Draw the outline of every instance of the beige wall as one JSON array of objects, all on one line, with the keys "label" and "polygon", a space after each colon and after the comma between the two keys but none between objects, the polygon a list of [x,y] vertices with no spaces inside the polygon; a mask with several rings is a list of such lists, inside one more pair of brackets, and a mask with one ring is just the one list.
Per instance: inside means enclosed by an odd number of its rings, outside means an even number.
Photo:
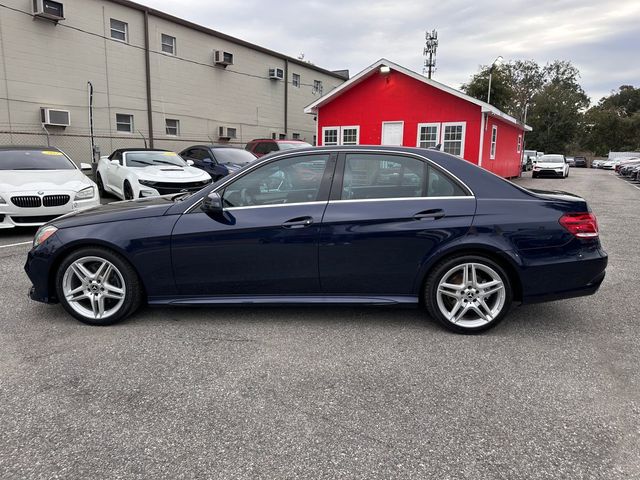
[{"label": "beige wall", "polygon": [[[103,155],[120,146],[143,146],[141,135],[116,133],[115,114],[119,113],[134,114],[134,128],[148,138],[143,12],[105,0],[63,0],[66,19],[58,25],[7,9],[0,13],[0,143],[47,143],[38,115],[41,106],[62,108],[71,112],[71,127],[48,127],[51,144],[64,149],[78,161],[87,161],[90,155],[87,81],[94,85],[94,131]],[[266,79],[270,67],[285,68],[285,60],[233,42],[154,16],[149,16],[149,37],[154,146],[179,150],[195,142],[217,141],[218,126],[237,128],[238,136],[233,142],[243,145],[253,138],[284,133],[284,102],[285,82]],[[299,73],[303,84],[299,89],[289,84],[288,137],[295,133],[311,142],[315,131],[313,116],[303,114],[303,108],[319,96],[312,93],[313,80],[322,80],[325,94],[343,81],[307,66],[289,63],[289,83],[293,73]],[[124,43],[110,39],[110,18],[128,23],[128,42]],[[213,66],[213,51],[217,49],[234,53],[234,65],[225,68]],[[176,37],[176,56],[161,53],[162,33]],[[177,138],[165,134],[165,118],[179,119],[180,134]],[[31,12],[31,0],[3,0],[4,4],[24,12]]]}]

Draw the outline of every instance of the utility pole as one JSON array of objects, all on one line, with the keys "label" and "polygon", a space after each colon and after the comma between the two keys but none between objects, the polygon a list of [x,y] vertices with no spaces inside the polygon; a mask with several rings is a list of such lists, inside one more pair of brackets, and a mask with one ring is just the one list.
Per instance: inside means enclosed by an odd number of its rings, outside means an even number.
[{"label": "utility pole", "polygon": [[425,58],[424,64],[423,73],[427,73],[429,79],[431,79],[433,74],[436,70],[435,66],[436,64],[436,52],[438,45],[438,33],[435,29],[430,32],[425,32],[425,46],[423,50],[423,55]]}]

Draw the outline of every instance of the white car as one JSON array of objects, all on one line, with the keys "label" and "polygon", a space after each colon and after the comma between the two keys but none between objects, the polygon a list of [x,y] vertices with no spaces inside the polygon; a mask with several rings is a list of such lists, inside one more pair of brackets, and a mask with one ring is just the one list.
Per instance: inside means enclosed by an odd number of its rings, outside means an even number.
[{"label": "white car", "polygon": [[124,200],[177,193],[198,191],[213,181],[207,172],[191,166],[192,163],[185,162],[178,154],[169,151],[148,149],[120,149],[115,151],[108,157],[101,157],[98,164],[96,180],[102,196],[106,191]]},{"label": "white car", "polygon": [[570,167],[566,160],[565,156],[560,154],[546,154],[537,158],[535,161],[532,172],[532,177],[535,178],[542,176],[549,176],[565,178],[569,176],[569,169]]},{"label": "white car", "polygon": [[[40,226],[59,216],[78,210],[98,206],[100,202],[96,184],[84,174],[69,157],[57,148],[49,147],[4,146],[0,148],[0,229],[22,226],[26,227]],[[83,163],[80,168],[90,170],[91,165]]]},{"label": "white car", "polygon": [[602,163],[600,168],[604,169],[613,170],[619,164],[621,160],[619,159],[615,159],[617,160],[606,160]]}]

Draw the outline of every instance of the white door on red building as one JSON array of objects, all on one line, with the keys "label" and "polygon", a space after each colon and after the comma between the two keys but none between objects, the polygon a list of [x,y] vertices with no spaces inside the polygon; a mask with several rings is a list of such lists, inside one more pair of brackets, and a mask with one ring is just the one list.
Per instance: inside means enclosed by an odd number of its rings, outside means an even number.
[{"label": "white door on red building", "polygon": [[403,145],[403,122],[382,122],[382,145],[400,146]]}]

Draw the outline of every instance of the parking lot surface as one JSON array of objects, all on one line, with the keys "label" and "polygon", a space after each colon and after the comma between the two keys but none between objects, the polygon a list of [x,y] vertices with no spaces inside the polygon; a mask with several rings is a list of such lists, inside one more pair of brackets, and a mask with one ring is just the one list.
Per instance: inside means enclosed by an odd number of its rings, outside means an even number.
[{"label": "parking lot surface", "polygon": [[77,323],[58,306],[41,305],[27,299],[28,280],[22,269],[34,231],[0,231],[0,477],[10,479],[71,478],[279,478],[550,479],[640,479],[640,340],[637,285],[640,266],[640,190],[604,170],[572,169],[568,179],[518,179],[526,187],[571,191],[586,198],[599,219],[602,243],[610,256],[606,280],[595,296],[536,305],[515,306],[505,322],[482,336],[458,336],[445,331],[418,310],[373,308],[260,308],[144,309],[126,323],[102,329]]}]

